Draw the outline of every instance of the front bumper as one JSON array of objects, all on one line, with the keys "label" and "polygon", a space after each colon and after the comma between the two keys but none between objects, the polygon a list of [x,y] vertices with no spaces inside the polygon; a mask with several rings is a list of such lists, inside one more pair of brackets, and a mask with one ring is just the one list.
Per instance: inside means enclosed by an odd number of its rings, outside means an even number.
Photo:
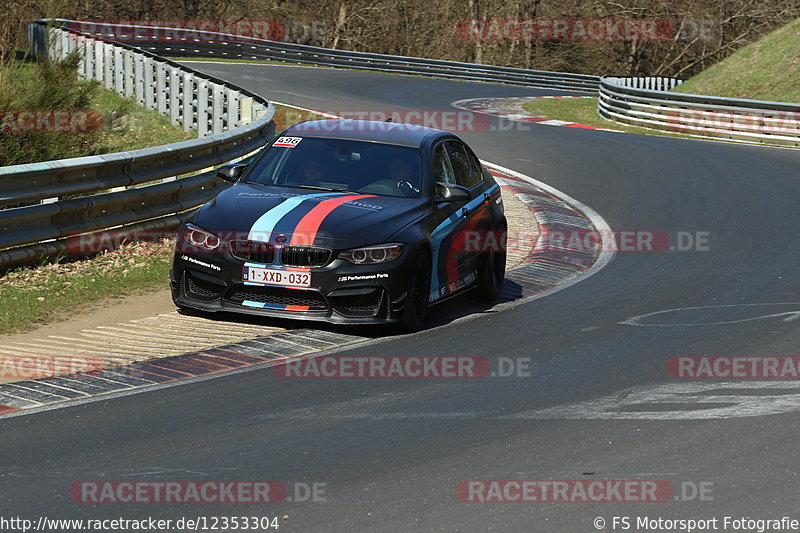
[{"label": "front bumper", "polygon": [[[243,269],[246,263],[226,254],[201,254],[177,253],[170,274],[173,300],[177,306],[211,312],[232,312],[254,315],[349,324],[382,324],[396,322],[405,305],[413,267],[408,262],[411,252],[408,246],[400,257],[388,263],[373,265],[355,265],[338,258],[324,268],[311,269],[311,286],[307,289],[295,289],[243,282]],[[267,268],[276,268],[269,265],[257,265]]]}]

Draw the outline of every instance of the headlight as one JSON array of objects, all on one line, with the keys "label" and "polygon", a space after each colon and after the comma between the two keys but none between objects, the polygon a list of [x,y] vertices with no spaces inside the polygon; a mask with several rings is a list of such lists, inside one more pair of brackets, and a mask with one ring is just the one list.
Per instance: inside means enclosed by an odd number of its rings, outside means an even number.
[{"label": "headlight", "polygon": [[343,251],[339,253],[339,257],[357,265],[378,264],[392,261],[401,255],[403,248],[403,244],[385,244]]},{"label": "headlight", "polygon": [[196,247],[208,250],[214,250],[220,246],[220,238],[210,233],[193,226],[187,226],[184,235],[185,241],[189,244]]}]

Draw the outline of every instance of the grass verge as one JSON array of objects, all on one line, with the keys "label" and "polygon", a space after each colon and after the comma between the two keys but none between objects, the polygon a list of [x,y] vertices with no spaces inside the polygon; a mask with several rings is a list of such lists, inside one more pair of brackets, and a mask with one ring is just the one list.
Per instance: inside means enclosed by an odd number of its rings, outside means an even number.
[{"label": "grass verge", "polygon": [[541,98],[533,99],[521,106],[527,111],[536,115],[558,120],[573,122],[591,126],[616,130],[630,133],[691,138],[691,136],[632,126],[606,120],[598,114],[598,98]]},{"label": "grass verge", "polygon": [[91,259],[71,262],[54,262],[36,267],[16,269],[5,274],[0,280],[0,335],[19,333],[32,330],[42,325],[75,316],[97,307],[103,303],[120,297],[151,292],[168,288],[174,241],[167,240],[160,243],[139,243],[129,244]]},{"label": "grass verge", "polygon": [[137,105],[133,99],[127,99],[115,92],[101,87],[92,104],[91,108],[99,112],[105,119],[105,125],[98,135],[98,139],[93,151],[98,154],[119,152],[163,145],[197,138],[197,133],[194,129],[186,132],[179,126],[175,126],[170,123],[168,117],[155,111],[149,110]]},{"label": "grass verge", "polygon": [[785,102],[800,102],[800,86],[797,82],[800,71],[800,18],[791,22],[766,35],[757,41],[741,48],[725,59],[706,69],[673,90],[674,92]]},{"label": "grass verge", "polygon": [[275,105],[275,114],[273,120],[276,126],[276,133],[279,133],[290,126],[304,121],[321,119],[325,117],[315,113],[281,105]]}]

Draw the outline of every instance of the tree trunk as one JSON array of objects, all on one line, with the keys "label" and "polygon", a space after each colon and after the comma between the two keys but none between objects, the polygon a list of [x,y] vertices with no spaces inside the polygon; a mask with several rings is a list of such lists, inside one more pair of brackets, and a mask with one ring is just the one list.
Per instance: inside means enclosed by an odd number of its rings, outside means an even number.
[{"label": "tree trunk", "polygon": [[346,2],[342,1],[339,7],[339,11],[334,32],[334,38],[332,43],[331,48],[336,49],[340,40],[340,36],[341,36],[344,30],[347,15],[347,11]]},{"label": "tree trunk", "polygon": [[[480,0],[469,0],[469,11],[474,20],[480,22],[483,18],[480,6]],[[480,65],[483,61],[483,43],[480,36],[478,36],[475,41],[474,59],[474,63],[479,63]]]}]

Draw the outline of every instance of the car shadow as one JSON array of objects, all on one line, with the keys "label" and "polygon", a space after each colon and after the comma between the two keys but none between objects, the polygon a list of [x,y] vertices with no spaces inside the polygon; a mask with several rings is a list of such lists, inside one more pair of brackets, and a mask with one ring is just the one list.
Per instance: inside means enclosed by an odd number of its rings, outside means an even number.
[{"label": "car shadow", "polygon": [[[290,331],[308,329],[350,335],[372,339],[402,336],[407,334],[394,324],[365,325],[331,324],[326,322],[266,317],[228,312],[209,313],[197,310],[182,310],[177,311],[181,314],[204,318],[212,322],[246,324],[282,328]],[[466,291],[430,308],[425,326],[422,331],[428,330],[447,325],[458,319],[471,315],[497,312],[493,309],[501,304],[521,298],[523,294],[523,286],[506,277],[498,300],[491,302],[481,302],[472,297],[471,291]]]}]

